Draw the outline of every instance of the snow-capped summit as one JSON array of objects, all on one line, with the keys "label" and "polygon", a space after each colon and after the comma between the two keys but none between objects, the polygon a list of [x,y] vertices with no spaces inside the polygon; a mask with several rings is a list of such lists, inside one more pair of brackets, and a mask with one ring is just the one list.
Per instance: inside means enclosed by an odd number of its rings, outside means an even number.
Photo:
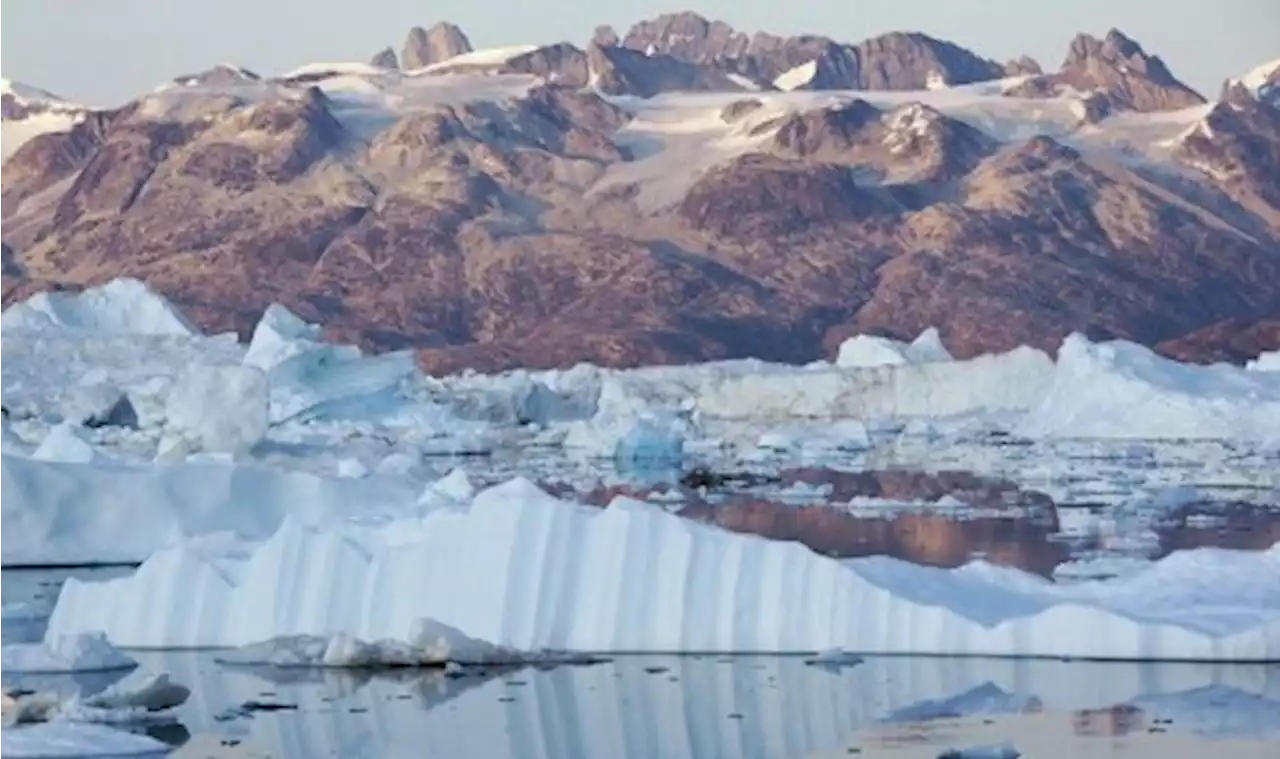
[{"label": "snow-capped summit", "polygon": [[66,102],[64,99],[46,90],[19,82],[13,81],[6,77],[0,77],[0,95],[4,95],[6,103],[12,101],[24,104],[45,102],[46,103],[57,103]]},{"label": "snow-capped summit", "polygon": [[4,77],[0,79],[0,111],[3,147],[0,151],[0,161],[6,160],[24,144],[40,134],[67,131],[82,119],[90,109],[86,106],[68,101],[49,91]]}]

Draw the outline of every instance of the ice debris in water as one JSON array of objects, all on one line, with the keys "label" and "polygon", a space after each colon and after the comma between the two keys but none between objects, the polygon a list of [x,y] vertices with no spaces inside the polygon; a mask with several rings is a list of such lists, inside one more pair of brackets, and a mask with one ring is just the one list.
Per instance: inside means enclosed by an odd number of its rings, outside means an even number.
[{"label": "ice debris in water", "polygon": [[6,644],[0,649],[3,663],[0,669],[9,673],[38,673],[45,674],[105,671],[135,668],[138,662],[113,645],[102,632],[92,631],[72,634],[49,634],[43,642]]}]

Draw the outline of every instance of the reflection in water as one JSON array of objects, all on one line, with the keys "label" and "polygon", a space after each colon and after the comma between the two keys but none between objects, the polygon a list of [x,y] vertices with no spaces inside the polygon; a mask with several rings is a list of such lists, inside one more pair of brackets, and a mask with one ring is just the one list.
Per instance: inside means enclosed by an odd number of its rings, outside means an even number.
[{"label": "reflection in water", "polygon": [[[318,756],[451,757],[657,758],[706,757],[793,757],[843,745],[860,729],[888,722],[914,722],[959,714],[1099,710],[1132,702],[1145,712],[1176,709],[1183,694],[1192,694],[1195,713],[1215,724],[1204,712],[1232,712],[1237,704],[1252,703],[1235,732],[1275,730],[1280,698],[1280,668],[1205,664],[1146,664],[883,657],[837,672],[807,666],[797,657],[625,657],[597,666],[522,671],[484,678],[451,680],[434,673],[391,678],[359,678],[335,671],[273,681],[247,671],[218,669],[207,655],[143,652],[143,667],[165,671],[193,686],[193,696],[180,714],[191,733],[210,732],[243,739],[281,759]],[[299,709],[219,722],[212,717],[251,698],[296,704]]]},{"label": "reflection in water", "polygon": [[799,542],[820,553],[839,558],[885,555],[920,564],[953,568],[978,558],[1053,578],[1055,568],[1072,558],[1117,556],[1156,559],[1178,550],[1205,546],[1263,551],[1280,539],[1280,503],[1202,500],[1171,507],[1150,507],[1139,499],[1128,505],[1089,503],[1056,504],[1049,496],[1005,480],[962,471],[877,470],[849,471],[820,467],[783,469],[774,474],[699,472],[698,482],[710,483],[706,488],[694,488],[688,475],[680,484],[641,485],[620,483],[579,492],[563,484],[547,485],[552,492],[603,507],[619,494],[669,504],[680,515],[737,532]]}]

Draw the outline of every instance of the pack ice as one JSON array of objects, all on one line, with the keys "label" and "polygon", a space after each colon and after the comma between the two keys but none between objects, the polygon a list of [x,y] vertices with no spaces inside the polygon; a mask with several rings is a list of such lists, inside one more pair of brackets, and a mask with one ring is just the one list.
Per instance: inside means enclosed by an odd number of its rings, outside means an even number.
[{"label": "pack ice", "polygon": [[603,511],[561,501],[518,479],[480,492],[468,507],[431,510],[422,519],[368,531],[335,526],[314,530],[290,518],[257,550],[214,556],[179,545],[150,557],[133,576],[101,583],[67,581],[49,622],[49,636],[102,629],[117,645],[143,647],[237,646],[284,636],[345,634],[368,640],[409,638],[422,618],[436,619],[474,637],[516,649],[592,652],[808,652],[838,649],[865,653],[1047,656],[1089,658],[1263,661],[1280,660],[1280,546],[1258,553],[1203,549],[1178,553],[1122,580],[1060,586],[1021,572],[976,562],[953,571],[929,568],[881,557],[838,562],[793,543],[731,533],[685,520],[642,502],[619,498]]},{"label": "pack ice", "polygon": [[[1114,582],[1061,587],[981,564],[946,572],[878,558],[839,563],[794,545],[723,533],[624,499],[601,511],[557,501],[519,480],[478,495],[446,484],[431,491],[420,463],[431,452],[458,449],[475,430],[518,447],[531,440],[626,464],[648,459],[681,461],[715,423],[746,425],[759,445],[776,446],[827,428],[866,447],[879,420],[995,419],[1008,430],[1040,438],[1210,438],[1253,444],[1280,441],[1280,375],[1270,354],[1246,368],[1182,366],[1135,344],[1068,337],[1056,361],[1030,348],[954,361],[934,330],[909,343],[861,336],[844,345],[836,361],[797,367],[747,360],[617,371],[582,365],[566,371],[424,378],[406,353],[373,356],[324,342],[318,330],[277,305],[268,309],[248,346],[194,332],[172,306],[138,282],[118,281],[83,294],[39,296],[4,311],[3,385],[6,410],[2,476],[5,564],[148,559],[135,576],[99,586],[68,582],[51,621],[51,635],[104,629],[116,645],[240,645],[299,635],[405,640],[418,620],[435,619],[475,638],[516,649],[930,652],[1150,658],[1276,659],[1276,550],[1254,555],[1204,551],[1178,555]],[[135,413],[114,415],[122,395]]]}]

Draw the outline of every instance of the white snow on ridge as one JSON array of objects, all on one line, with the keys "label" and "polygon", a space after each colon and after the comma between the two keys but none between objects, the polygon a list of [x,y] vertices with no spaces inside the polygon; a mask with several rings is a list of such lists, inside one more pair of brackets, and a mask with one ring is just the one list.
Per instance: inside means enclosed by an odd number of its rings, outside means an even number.
[{"label": "white snow on ridge", "polygon": [[811,82],[817,72],[817,66],[816,61],[810,61],[783,72],[772,82],[776,88],[783,91],[790,91],[795,90]]},{"label": "white snow on ridge", "polygon": [[281,75],[281,79],[294,79],[302,77],[312,77],[329,75],[338,76],[379,77],[387,74],[387,70],[383,68],[372,64],[360,62],[315,62],[298,67]]},{"label": "white snow on ridge", "polygon": [[1263,63],[1255,67],[1238,79],[1234,80],[1255,93],[1259,91],[1270,77],[1280,68],[1280,57]]},{"label": "white snow on ridge", "polygon": [[[1280,660],[1280,545],[1261,553],[1203,550],[1179,553],[1123,580],[1060,587],[1028,574],[978,563],[948,572],[880,557],[841,562],[819,555],[800,545],[731,533],[667,514],[659,508],[620,497],[602,512],[558,500],[519,479],[480,493],[466,510],[429,511],[416,528],[394,523],[384,528],[396,541],[357,537],[342,529],[313,530],[288,519],[271,539],[247,556],[225,556],[213,562],[180,546],[155,554],[133,576],[103,583],[66,582],[49,622],[49,635],[101,629],[121,645],[144,647],[236,646],[286,635],[352,635],[366,639],[407,639],[418,619],[432,618],[484,640],[522,650],[635,651],[813,652],[836,648],[863,653],[1058,656],[1129,659]],[[157,620],[156,609],[183,610]]]},{"label": "white snow on ridge", "polygon": [[482,66],[495,66],[503,64],[512,59],[538,49],[538,45],[519,45],[482,49],[464,53],[410,72],[409,75],[420,74],[427,74],[457,67]]}]

